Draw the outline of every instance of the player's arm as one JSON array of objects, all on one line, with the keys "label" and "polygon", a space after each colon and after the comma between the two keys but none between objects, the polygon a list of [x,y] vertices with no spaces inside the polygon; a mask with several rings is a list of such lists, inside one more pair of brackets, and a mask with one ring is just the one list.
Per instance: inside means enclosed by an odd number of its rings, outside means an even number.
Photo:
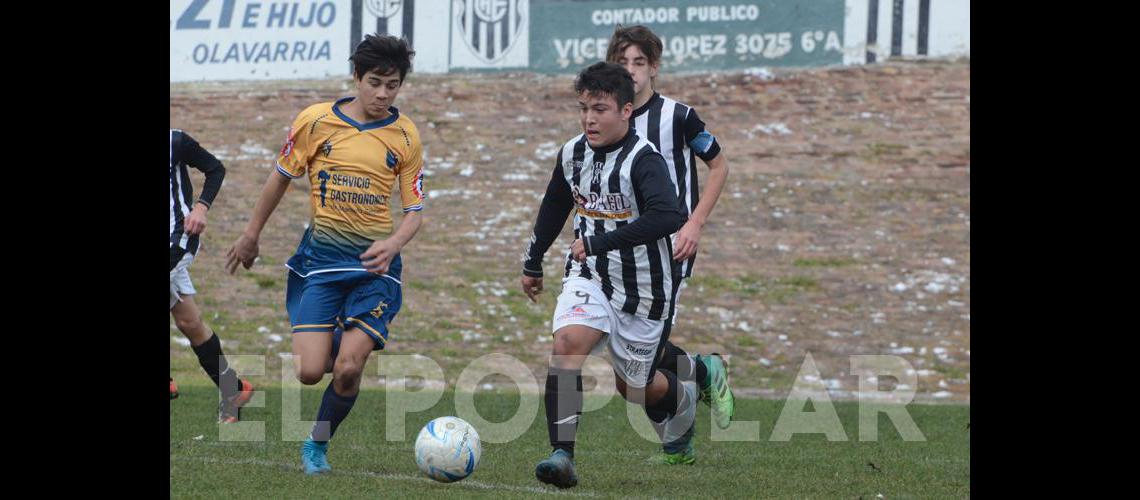
[{"label": "player's arm", "polygon": [[367,271],[379,274],[387,272],[390,263],[406,244],[412,240],[423,224],[423,209],[426,196],[423,189],[423,159],[422,146],[418,139],[418,132],[405,156],[400,160],[398,174],[399,190],[404,214],[396,230],[387,238],[375,241],[360,257],[363,265]]},{"label": "player's arm", "polygon": [[405,212],[396,231],[387,238],[375,241],[360,257],[363,265],[367,271],[379,274],[386,273],[392,260],[415,235],[423,224],[422,210]]},{"label": "player's arm", "polygon": [[239,261],[245,269],[250,269],[259,254],[259,237],[270,216],[282,199],[292,179],[276,170],[270,173],[256,203],[252,216],[245,229],[237,240],[227,253],[226,271],[232,275],[236,270]]},{"label": "player's arm", "polygon": [[648,244],[672,234],[685,222],[685,216],[680,207],[674,186],[668,174],[667,166],[662,156],[656,152],[644,152],[635,161],[631,171],[632,184],[641,208],[641,215],[633,222],[614,231],[592,236],[584,240],[582,260],[589,255],[599,255],[615,249],[628,249],[640,245]]},{"label": "player's arm", "polygon": [[220,188],[225,175],[225,169],[222,163],[188,134],[183,131],[179,146],[179,155],[188,164],[201,171],[205,174],[205,182],[201,192],[186,220],[186,230],[188,234],[194,235],[201,234],[205,229],[207,220],[206,213],[211,206]]},{"label": "player's arm", "polygon": [[312,154],[311,128],[306,110],[298,115],[291,128],[285,144],[278,156],[274,171],[270,172],[254,208],[253,214],[244,231],[227,253],[226,269],[231,275],[235,272],[239,261],[245,269],[250,269],[259,254],[259,237],[270,216],[279,204],[285,193],[291,180],[301,177],[307,170]]},{"label": "player's arm", "polygon": [[556,160],[556,166],[553,172],[545,194],[541,203],[530,241],[523,256],[523,274],[521,281],[524,293],[531,301],[536,301],[536,296],[542,292],[542,281],[543,275],[542,262],[546,252],[560,233],[574,204],[572,193],[566,180],[560,160]]},{"label": "player's arm", "polygon": [[729,170],[727,162],[715,137],[705,129],[705,125],[694,110],[690,110],[685,123],[685,139],[689,146],[705,163],[709,170],[709,176],[705,187],[701,192],[699,202],[693,210],[688,221],[678,233],[674,250],[674,259],[679,262],[689,258],[696,252],[700,236],[700,232],[710,216],[725,185]]}]

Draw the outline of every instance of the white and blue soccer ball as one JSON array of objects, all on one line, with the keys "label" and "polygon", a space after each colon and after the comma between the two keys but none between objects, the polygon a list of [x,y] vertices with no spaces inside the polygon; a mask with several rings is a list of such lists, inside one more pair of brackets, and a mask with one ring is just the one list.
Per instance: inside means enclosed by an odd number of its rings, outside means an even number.
[{"label": "white and blue soccer ball", "polygon": [[481,443],[475,428],[462,419],[451,415],[434,419],[424,426],[418,434],[415,444],[415,456],[416,464],[423,473],[437,481],[448,483],[464,479],[474,471],[481,456]]}]

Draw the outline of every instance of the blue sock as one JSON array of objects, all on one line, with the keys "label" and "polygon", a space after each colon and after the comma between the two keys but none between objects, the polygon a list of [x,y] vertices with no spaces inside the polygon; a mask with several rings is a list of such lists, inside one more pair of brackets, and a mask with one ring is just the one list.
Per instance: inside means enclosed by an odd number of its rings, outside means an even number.
[{"label": "blue sock", "polygon": [[357,395],[348,397],[337,394],[334,388],[334,382],[330,381],[323,396],[316,422],[311,433],[310,438],[315,442],[326,443],[332,438],[341,422],[347,417],[357,399]]}]

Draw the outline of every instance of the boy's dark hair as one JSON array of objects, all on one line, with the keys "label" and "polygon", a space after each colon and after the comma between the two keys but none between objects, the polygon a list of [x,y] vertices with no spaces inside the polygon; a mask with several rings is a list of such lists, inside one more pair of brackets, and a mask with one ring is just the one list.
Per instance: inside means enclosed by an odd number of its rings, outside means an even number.
[{"label": "boy's dark hair", "polygon": [[588,96],[613,95],[619,108],[628,103],[632,103],[634,98],[634,86],[632,77],[626,69],[618,64],[606,62],[598,62],[586,68],[579,73],[574,84],[574,91],[579,94],[585,91]]},{"label": "boy's dark hair", "polygon": [[415,54],[406,40],[389,35],[367,35],[357,46],[353,55],[349,58],[353,65],[353,74],[356,79],[362,79],[365,74],[374,70],[382,75],[387,75],[394,69],[399,71],[400,82],[404,81],[407,72],[411,69],[412,59]]},{"label": "boy's dark hair", "polygon": [[607,49],[606,60],[614,63],[629,46],[636,45],[646,56],[650,65],[657,65],[660,60],[663,49],[663,45],[659,37],[644,25],[637,25],[626,27],[619,24],[615,28]]}]

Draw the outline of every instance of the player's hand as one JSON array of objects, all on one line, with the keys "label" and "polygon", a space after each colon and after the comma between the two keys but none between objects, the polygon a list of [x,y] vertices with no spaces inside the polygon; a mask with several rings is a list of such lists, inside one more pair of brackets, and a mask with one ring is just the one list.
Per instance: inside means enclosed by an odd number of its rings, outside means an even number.
[{"label": "player's hand", "polygon": [[585,245],[582,239],[576,239],[571,243],[570,249],[572,254],[572,258],[576,261],[581,263],[585,263],[587,258],[586,252]]},{"label": "player's hand", "polygon": [[259,246],[258,239],[243,233],[230,249],[227,252],[227,258],[225,266],[226,271],[230,274],[234,274],[238,264],[240,262],[246,270],[251,268],[259,254]]},{"label": "player's hand", "polygon": [[375,241],[364,253],[360,254],[362,264],[367,271],[377,274],[382,274],[386,273],[393,258],[399,253],[400,249],[391,239]]},{"label": "player's hand", "polygon": [[529,299],[533,302],[537,302],[536,298],[543,290],[543,278],[536,278],[524,275],[521,280],[521,284],[524,292]]},{"label": "player's hand", "polygon": [[190,235],[199,235],[204,231],[207,219],[206,217],[207,207],[201,203],[195,203],[193,209],[187,217],[185,223],[186,232]]},{"label": "player's hand", "polygon": [[690,219],[681,229],[677,234],[674,244],[673,259],[678,262],[686,260],[695,254],[697,249],[701,231],[700,224],[696,221]]}]

